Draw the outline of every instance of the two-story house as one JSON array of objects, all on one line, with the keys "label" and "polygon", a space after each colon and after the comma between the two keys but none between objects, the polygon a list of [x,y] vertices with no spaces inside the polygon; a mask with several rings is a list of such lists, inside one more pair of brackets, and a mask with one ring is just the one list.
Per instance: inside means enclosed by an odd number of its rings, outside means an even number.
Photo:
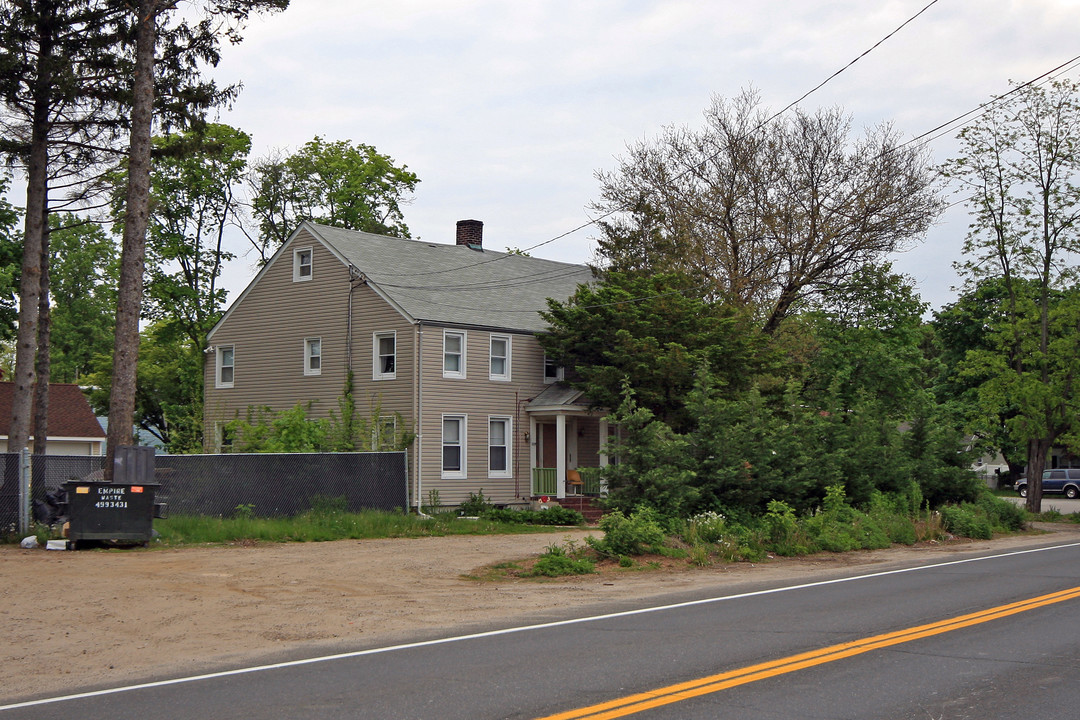
[{"label": "two-story house", "polygon": [[304,222],[266,264],[209,333],[205,381],[205,436],[219,451],[223,426],[252,407],[284,410],[311,401],[310,418],[337,413],[348,370],[352,370],[357,411],[377,406],[388,423],[398,415],[417,436],[409,451],[411,503],[418,508],[435,489],[444,504],[456,504],[479,490],[497,503],[521,503],[539,495],[565,497],[568,474],[574,491],[578,475],[573,469],[602,465],[601,440],[609,432],[599,413],[591,413],[579,393],[558,382],[561,371],[549,365],[535,336],[547,328],[540,315],[548,297],[564,300],[593,277],[588,267],[483,249],[482,222],[468,219],[457,224],[456,245],[400,239]]}]

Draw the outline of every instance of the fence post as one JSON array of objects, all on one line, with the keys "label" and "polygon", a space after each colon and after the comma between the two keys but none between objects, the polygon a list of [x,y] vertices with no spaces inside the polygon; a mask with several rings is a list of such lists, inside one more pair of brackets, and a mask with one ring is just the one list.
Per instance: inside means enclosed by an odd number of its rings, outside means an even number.
[{"label": "fence post", "polygon": [[[407,516],[411,509],[412,498],[410,497],[411,493],[411,485],[409,475],[409,465],[408,448],[405,448],[403,452],[405,487],[405,506],[404,511]],[[417,511],[419,515],[421,510],[420,506],[420,502],[417,502]],[[417,494],[419,496],[419,487]]]},{"label": "fence post", "polygon": [[18,494],[19,510],[19,533],[24,534],[30,530],[31,487],[31,455],[29,449],[25,447],[21,450],[20,457],[19,486]]}]

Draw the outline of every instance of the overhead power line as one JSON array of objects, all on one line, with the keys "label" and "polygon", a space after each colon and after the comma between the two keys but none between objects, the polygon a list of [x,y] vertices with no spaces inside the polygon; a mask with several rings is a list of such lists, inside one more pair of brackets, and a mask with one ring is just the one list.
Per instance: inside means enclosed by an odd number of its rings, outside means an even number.
[{"label": "overhead power line", "polygon": [[[933,0],[859,55],[791,103],[765,120],[747,134],[758,131],[782,115],[849,69],[857,62],[872,52],[936,4],[940,0]],[[525,253],[557,241],[590,227],[626,208],[616,208],[594,218],[560,234],[524,249]],[[504,260],[508,255],[494,257],[474,263],[456,267],[417,273],[386,274],[395,277],[414,277],[438,275],[456,272],[466,269]],[[672,178],[677,180],[692,170],[688,169]]]}]

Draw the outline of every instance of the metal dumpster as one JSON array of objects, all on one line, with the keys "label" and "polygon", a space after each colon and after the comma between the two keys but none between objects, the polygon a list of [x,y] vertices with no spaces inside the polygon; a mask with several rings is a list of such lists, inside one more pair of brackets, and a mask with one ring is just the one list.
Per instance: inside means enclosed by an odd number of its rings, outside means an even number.
[{"label": "metal dumpster", "polygon": [[148,543],[153,533],[152,523],[154,517],[165,517],[165,506],[155,501],[159,484],[154,479],[154,447],[118,446],[114,454],[113,465],[113,482],[109,483],[99,480],[73,480],[63,485],[67,493],[68,537],[77,548],[79,541],[115,541],[123,543]]},{"label": "metal dumpster", "polygon": [[160,517],[161,509],[155,501],[158,482],[140,484],[110,483],[95,481],[72,481],[64,484],[67,495],[69,526],[68,539],[76,543],[83,540],[121,541],[127,543],[148,543],[152,536],[152,522],[157,513]]}]

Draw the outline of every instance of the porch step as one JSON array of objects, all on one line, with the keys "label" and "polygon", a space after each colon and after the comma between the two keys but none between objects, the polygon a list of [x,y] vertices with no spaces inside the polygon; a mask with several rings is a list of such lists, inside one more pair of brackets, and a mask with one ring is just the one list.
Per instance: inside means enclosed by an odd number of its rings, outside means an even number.
[{"label": "porch step", "polygon": [[597,524],[604,511],[597,502],[597,498],[586,496],[569,496],[555,501],[564,508],[576,510],[582,513],[587,523],[591,525]]}]

